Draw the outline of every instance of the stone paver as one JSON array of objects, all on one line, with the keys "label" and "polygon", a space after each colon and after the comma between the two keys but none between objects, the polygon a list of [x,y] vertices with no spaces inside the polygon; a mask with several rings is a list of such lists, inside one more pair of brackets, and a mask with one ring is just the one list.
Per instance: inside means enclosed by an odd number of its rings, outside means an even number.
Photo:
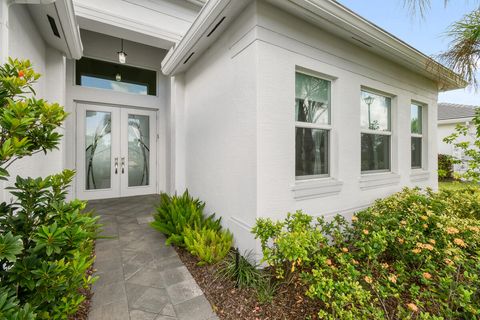
[{"label": "stone paver", "polygon": [[89,201],[89,206],[100,218],[100,222],[103,226],[102,238],[97,240],[95,270],[99,279],[93,286],[92,308],[89,315],[89,320],[187,320],[209,320],[218,319],[212,310],[210,305],[188,270],[181,261],[173,248],[165,246],[165,237],[149,226],[154,205],[158,200],[158,195]]}]

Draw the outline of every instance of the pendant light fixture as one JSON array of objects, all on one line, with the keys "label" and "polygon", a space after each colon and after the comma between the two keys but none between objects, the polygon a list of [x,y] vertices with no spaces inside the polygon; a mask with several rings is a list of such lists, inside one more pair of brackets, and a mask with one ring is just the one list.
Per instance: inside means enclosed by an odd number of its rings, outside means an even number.
[{"label": "pendant light fixture", "polygon": [[118,52],[118,57],[119,61],[121,64],[125,64],[126,63],[126,59],[127,55],[124,51],[124,41],[125,40],[121,39],[121,51]]}]

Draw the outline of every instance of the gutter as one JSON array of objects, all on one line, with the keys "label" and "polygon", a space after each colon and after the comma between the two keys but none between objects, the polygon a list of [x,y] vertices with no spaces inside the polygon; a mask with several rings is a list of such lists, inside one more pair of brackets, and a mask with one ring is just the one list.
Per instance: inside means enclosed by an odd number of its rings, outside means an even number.
[{"label": "gutter", "polygon": [[[283,10],[299,16],[306,21],[305,16],[314,16],[317,21],[326,20],[346,32],[361,39],[365,39],[366,45],[374,44],[376,50],[369,49],[377,53],[384,51],[384,57],[395,62],[401,61],[402,65],[437,82],[439,91],[444,91],[465,87],[469,84],[462,77],[396,37],[333,0],[285,0],[281,2],[277,0],[266,0]],[[246,4],[252,0],[209,0],[202,9],[190,28],[179,43],[170,50],[162,62],[162,70],[165,75],[173,75],[182,71],[211,44],[212,40],[205,37],[206,32],[213,21],[218,21],[221,11],[230,11],[238,13],[239,2]]]},{"label": "gutter", "polygon": [[461,123],[465,123],[467,124],[471,122],[473,118],[471,117],[467,117],[465,118],[459,118],[445,119],[439,120],[438,119],[437,124],[441,125],[444,124],[452,124]]},{"label": "gutter", "polygon": [[185,64],[194,58],[195,58],[201,54],[201,48],[198,47],[193,50],[196,45],[201,41],[203,36],[210,25],[231,2],[231,1],[238,2],[245,2],[245,0],[209,0],[197,15],[197,17],[179,43],[171,49],[169,51],[161,63],[162,71],[165,75],[173,75],[178,67]]},{"label": "gutter", "polygon": [[73,59],[80,59],[83,54],[83,47],[80,35],[80,31],[76,19],[76,17],[72,0],[8,0],[2,7],[0,11],[1,16],[0,17],[2,23],[0,36],[2,41],[1,46],[1,61],[4,62],[7,60],[9,53],[8,43],[9,35],[9,10],[10,6],[20,4],[32,6],[54,6],[56,12],[63,31],[64,39],[67,50],[63,50],[67,57]]},{"label": "gutter", "polygon": [[73,2],[72,0],[56,0],[55,4],[60,21],[64,32],[65,38],[68,48],[70,52],[66,53],[68,58],[75,59],[80,59],[83,55],[83,45],[81,40],[80,29],[76,17]]},{"label": "gutter", "polygon": [[453,71],[387,31],[359,15],[345,6],[333,0],[288,0],[289,2],[294,3],[303,8],[315,14],[320,11],[329,16],[331,20],[336,20],[338,24],[342,24],[351,28],[358,32],[362,39],[368,39],[372,42],[382,45],[388,49],[390,49],[392,54],[395,53],[396,57],[400,58],[416,67],[421,68],[425,71],[434,76],[434,80],[442,82],[439,91],[463,88],[467,86],[468,82],[459,75]]}]

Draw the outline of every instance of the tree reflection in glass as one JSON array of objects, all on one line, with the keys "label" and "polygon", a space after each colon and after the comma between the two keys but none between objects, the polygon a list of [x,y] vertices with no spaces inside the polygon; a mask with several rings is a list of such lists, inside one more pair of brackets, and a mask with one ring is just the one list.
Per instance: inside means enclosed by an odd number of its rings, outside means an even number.
[{"label": "tree reflection in glass", "polygon": [[97,189],[105,189],[111,187],[111,114],[107,112],[86,111],[86,130],[85,134],[86,146],[85,150],[86,164],[86,190]]},{"label": "tree reflection in glass", "polygon": [[128,119],[128,187],[149,185],[149,157],[150,153],[149,138],[150,135],[149,130],[149,117],[147,116],[129,114]]},{"label": "tree reflection in glass", "polygon": [[329,131],[318,126],[330,124],[330,90],[331,82],[323,79],[301,73],[296,73],[296,105],[295,109],[296,131],[296,176],[323,175],[328,174],[328,167]]}]

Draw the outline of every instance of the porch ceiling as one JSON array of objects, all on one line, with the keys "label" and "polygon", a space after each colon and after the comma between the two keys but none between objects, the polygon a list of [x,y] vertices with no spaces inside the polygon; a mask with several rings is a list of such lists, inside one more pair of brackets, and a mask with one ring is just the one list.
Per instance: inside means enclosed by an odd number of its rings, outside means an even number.
[{"label": "porch ceiling", "polygon": [[160,48],[167,49],[171,48],[175,43],[179,42],[194,20],[201,6],[188,1],[168,0],[74,0],[75,10],[79,24],[82,29],[93,31],[141,43]]}]

